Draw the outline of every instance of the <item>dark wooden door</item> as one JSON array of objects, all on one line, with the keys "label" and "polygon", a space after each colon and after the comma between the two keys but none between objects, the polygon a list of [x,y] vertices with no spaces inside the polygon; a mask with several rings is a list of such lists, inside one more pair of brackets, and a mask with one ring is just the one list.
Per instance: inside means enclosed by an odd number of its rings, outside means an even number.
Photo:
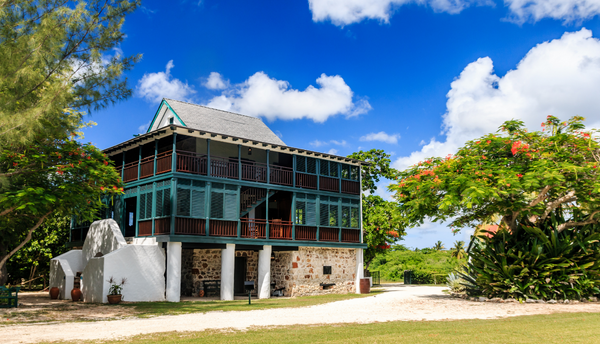
[{"label": "dark wooden door", "polygon": [[235,257],[234,283],[234,294],[246,294],[245,290],[244,283],[246,279],[247,265],[247,257]]},{"label": "dark wooden door", "polygon": [[137,207],[137,197],[132,197],[134,198],[129,198],[125,199],[125,220],[124,218],[125,227],[124,225],[125,230],[124,237],[131,237],[135,236],[135,232],[137,217],[136,211]]}]

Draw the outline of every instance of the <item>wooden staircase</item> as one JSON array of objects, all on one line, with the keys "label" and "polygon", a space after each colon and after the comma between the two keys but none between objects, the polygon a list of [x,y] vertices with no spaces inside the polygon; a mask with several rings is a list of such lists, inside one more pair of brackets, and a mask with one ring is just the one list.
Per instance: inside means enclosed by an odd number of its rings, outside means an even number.
[{"label": "wooden staircase", "polygon": [[278,191],[270,191],[268,194],[266,189],[256,188],[249,188],[241,192],[240,197],[240,218],[246,215],[252,210],[264,202]]}]

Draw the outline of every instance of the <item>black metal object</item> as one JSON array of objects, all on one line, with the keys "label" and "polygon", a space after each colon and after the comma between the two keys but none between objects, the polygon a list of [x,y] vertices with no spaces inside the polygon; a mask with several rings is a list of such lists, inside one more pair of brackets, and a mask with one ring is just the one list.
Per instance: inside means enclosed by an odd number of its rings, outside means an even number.
[{"label": "black metal object", "polygon": [[405,270],[404,273],[404,284],[406,285],[408,285],[412,284],[412,270]]},{"label": "black metal object", "polygon": [[249,300],[249,304],[251,304],[251,293],[254,289],[254,281],[245,281],[244,284],[245,289],[248,293]]},{"label": "black metal object", "polygon": [[380,271],[375,271],[371,272],[372,284],[375,285],[380,285]]},{"label": "black metal object", "polygon": [[220,295],[220,280],[205,280],[203,283],[204,286],[205,296],[210,296],[211,294],[215,294]]}]

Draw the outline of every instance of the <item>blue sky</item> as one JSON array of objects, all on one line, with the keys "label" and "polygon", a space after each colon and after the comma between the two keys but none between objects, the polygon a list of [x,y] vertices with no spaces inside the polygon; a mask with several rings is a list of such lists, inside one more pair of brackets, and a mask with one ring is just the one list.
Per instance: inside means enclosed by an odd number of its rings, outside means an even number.
[{"label": "blue sky", "polygon": [[[361,149],[380,148],[393,155],[394,167],[403,168],[430,156],[446,156],[466,141],[495,130],[505,119],[520,118],[535,129],[548,113],[565,118],[575,115],[585,116],[589,125],[600,124],[600,41],[600,0],[508,0],[503,1],[427,0],[341,0],[263,1],[204,0],[172,2],[144,1],[141,9],[127,18],[124,27],[127,37],[118,49],[106,54],[143,54],[142,60],[127,76],[136,96],[90,116],[98,125],[85,131],[86,139],[103,149],[127,140],[147,127],[162,97],[178,99],[260,117],[289,145],[345,155]],[[439,239],[449,248],[455,240],[462,240],[468,233],[453,236],[445,225],[425,223],[422,227],[410,229],[404,243],[411,247],[430,247]],[[378,193],[388,197],[383,183]]]}]

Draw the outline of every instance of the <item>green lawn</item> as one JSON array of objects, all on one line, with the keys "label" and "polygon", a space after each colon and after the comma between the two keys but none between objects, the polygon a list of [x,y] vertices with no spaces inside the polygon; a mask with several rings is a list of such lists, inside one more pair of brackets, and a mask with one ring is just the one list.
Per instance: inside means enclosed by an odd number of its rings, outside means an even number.
[{"label": "green lawn", "polygon": [[478,343],[596,343],[600,342],[598,331],[600,327],[600,313],[564,313],[549,315],[513,317],[504,319],[488,320],[391,322],[360,325],[296,326],[267,329],[252,329],[248,331],[211,331],[184,333],[175,332],[138,336],[120,341],[105,341],[101,343],[420,343]]},{"label": "green lawn", "polygon": [[140,302],[128,304],[121,304],[122,306],[131,307],[138,313],[137,316],[144,317],[150,316],[169,315],[191,313],[203,313],[213,311],[240,311],[255,310],[273,308],[296,307],[304,307],[344,300],[373,296],[384,292],[380,289],[372,289],[370,294],[331,294],[312,296],[307,296],[296,298],[275,298],[256,300],[253,299],[251,305],[248,304],[248,300],[224,301],[203,301],[171,303],[172,302]]}]

